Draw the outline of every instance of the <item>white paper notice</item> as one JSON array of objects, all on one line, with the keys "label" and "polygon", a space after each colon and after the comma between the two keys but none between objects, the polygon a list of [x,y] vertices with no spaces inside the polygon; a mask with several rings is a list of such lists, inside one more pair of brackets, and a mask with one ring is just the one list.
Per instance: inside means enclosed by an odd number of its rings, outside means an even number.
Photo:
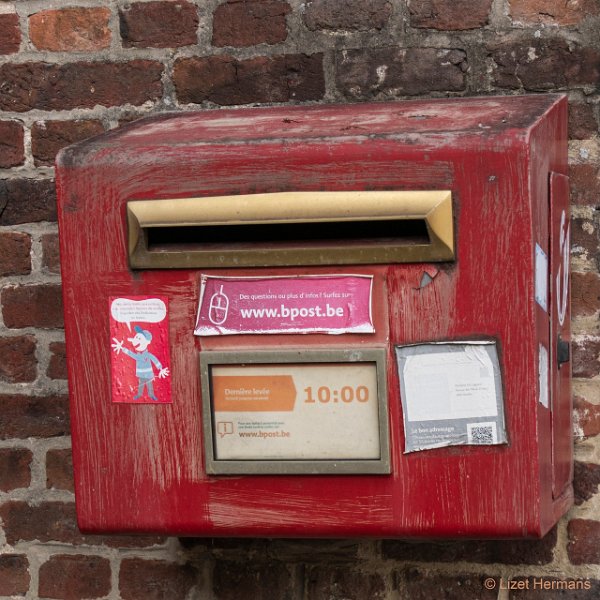
[{"label": "white paper notice", "polygon": [[548,351],[541,343],[539,346],[539,365],[538,369],[539,379],[539,401],[545,408],[549,408],[549,362]]},{"label": "white paper notice", "polygon": [[464,352],[445,352],[408,356],[403,371],[406,394],[406,407],[409,421],[442,420],[493,416],[497,416],[497,403],[493,365],[489,356],[483,346],[467,346]]},{"label": "white paper notice", "polygon": [[547,300],[548,292],[548,260],[547,256],[541,247],[536,243],[535,250],[535,298],[537,303],[546,311],[548,310],[548,304]]},{"label": "white paper notice", "polygon": [[400,378],[400,387],[405,429],[405,453],[448,446],[473,445],[493,445],[507,443],[502,392],[501,372],[495,343],[490,341],[470,341],[466,342],[435,342],[396,347],[396,353]]}]

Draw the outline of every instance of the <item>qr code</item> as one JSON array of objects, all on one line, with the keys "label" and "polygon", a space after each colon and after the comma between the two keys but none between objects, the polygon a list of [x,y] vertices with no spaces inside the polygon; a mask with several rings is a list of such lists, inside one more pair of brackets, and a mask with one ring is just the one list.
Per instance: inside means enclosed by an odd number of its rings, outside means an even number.
[{"label": "qr code", "polygon": [[496,423],[492,422],[486,423],[473,423],[467,424],[468,443],[473,445],[496,444],[497,442],[497,436]]}]

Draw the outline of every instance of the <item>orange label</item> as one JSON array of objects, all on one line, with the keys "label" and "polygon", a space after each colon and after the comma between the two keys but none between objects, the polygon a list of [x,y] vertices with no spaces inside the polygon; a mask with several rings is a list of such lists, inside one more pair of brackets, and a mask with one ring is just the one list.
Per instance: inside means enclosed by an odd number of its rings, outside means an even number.
[{"label": "orange label", "polygon": [[260,412],[283,411],[293,411],[296,397],[296,390],[291,375],[270,375],[268,376],[214,376],[212,380],[214,409],[216,411],[240,412],[247,411]]}]

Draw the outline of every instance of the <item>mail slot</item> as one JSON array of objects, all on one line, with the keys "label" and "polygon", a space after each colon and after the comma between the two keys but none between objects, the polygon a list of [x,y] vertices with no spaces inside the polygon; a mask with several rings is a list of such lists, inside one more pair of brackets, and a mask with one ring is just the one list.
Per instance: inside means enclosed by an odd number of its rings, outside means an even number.
[{"label": "mail slot", "polygon": [[63,150],[57,160],[57,185],[77,507],[80,529],[89,533],[130,532],[201,536],[494,538],[543,536],[572,505],[572,466],[569,297],[569,209],[567,169],[567,101],[562,95],[538,95],[344,105],[272,107],[163,115],[142,120]]}]

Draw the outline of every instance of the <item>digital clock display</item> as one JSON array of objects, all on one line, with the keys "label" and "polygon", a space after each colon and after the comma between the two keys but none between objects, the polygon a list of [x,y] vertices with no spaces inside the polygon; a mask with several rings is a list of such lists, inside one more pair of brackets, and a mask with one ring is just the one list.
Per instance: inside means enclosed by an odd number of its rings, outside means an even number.
[{"label": "digital clock display", "polygon": [[[329,360],[316,362],[322,354],[315,351],[300,355],[296,352],[272,354],[273,363],[259,353],[250,356],[251,362],[241,361],[222,364],[217,357],[213,363],[204,366],[209,384],[212,453],[215,464],[224,461],[381,461],[387,458],[387,413],[382,386],[383,357],[379,351],[369,351],[359,360],[332,360],[337,357],[353,359],[353,354],[343,351],[326,353]],[[382,422],[386,435],[382,444]]]}]

